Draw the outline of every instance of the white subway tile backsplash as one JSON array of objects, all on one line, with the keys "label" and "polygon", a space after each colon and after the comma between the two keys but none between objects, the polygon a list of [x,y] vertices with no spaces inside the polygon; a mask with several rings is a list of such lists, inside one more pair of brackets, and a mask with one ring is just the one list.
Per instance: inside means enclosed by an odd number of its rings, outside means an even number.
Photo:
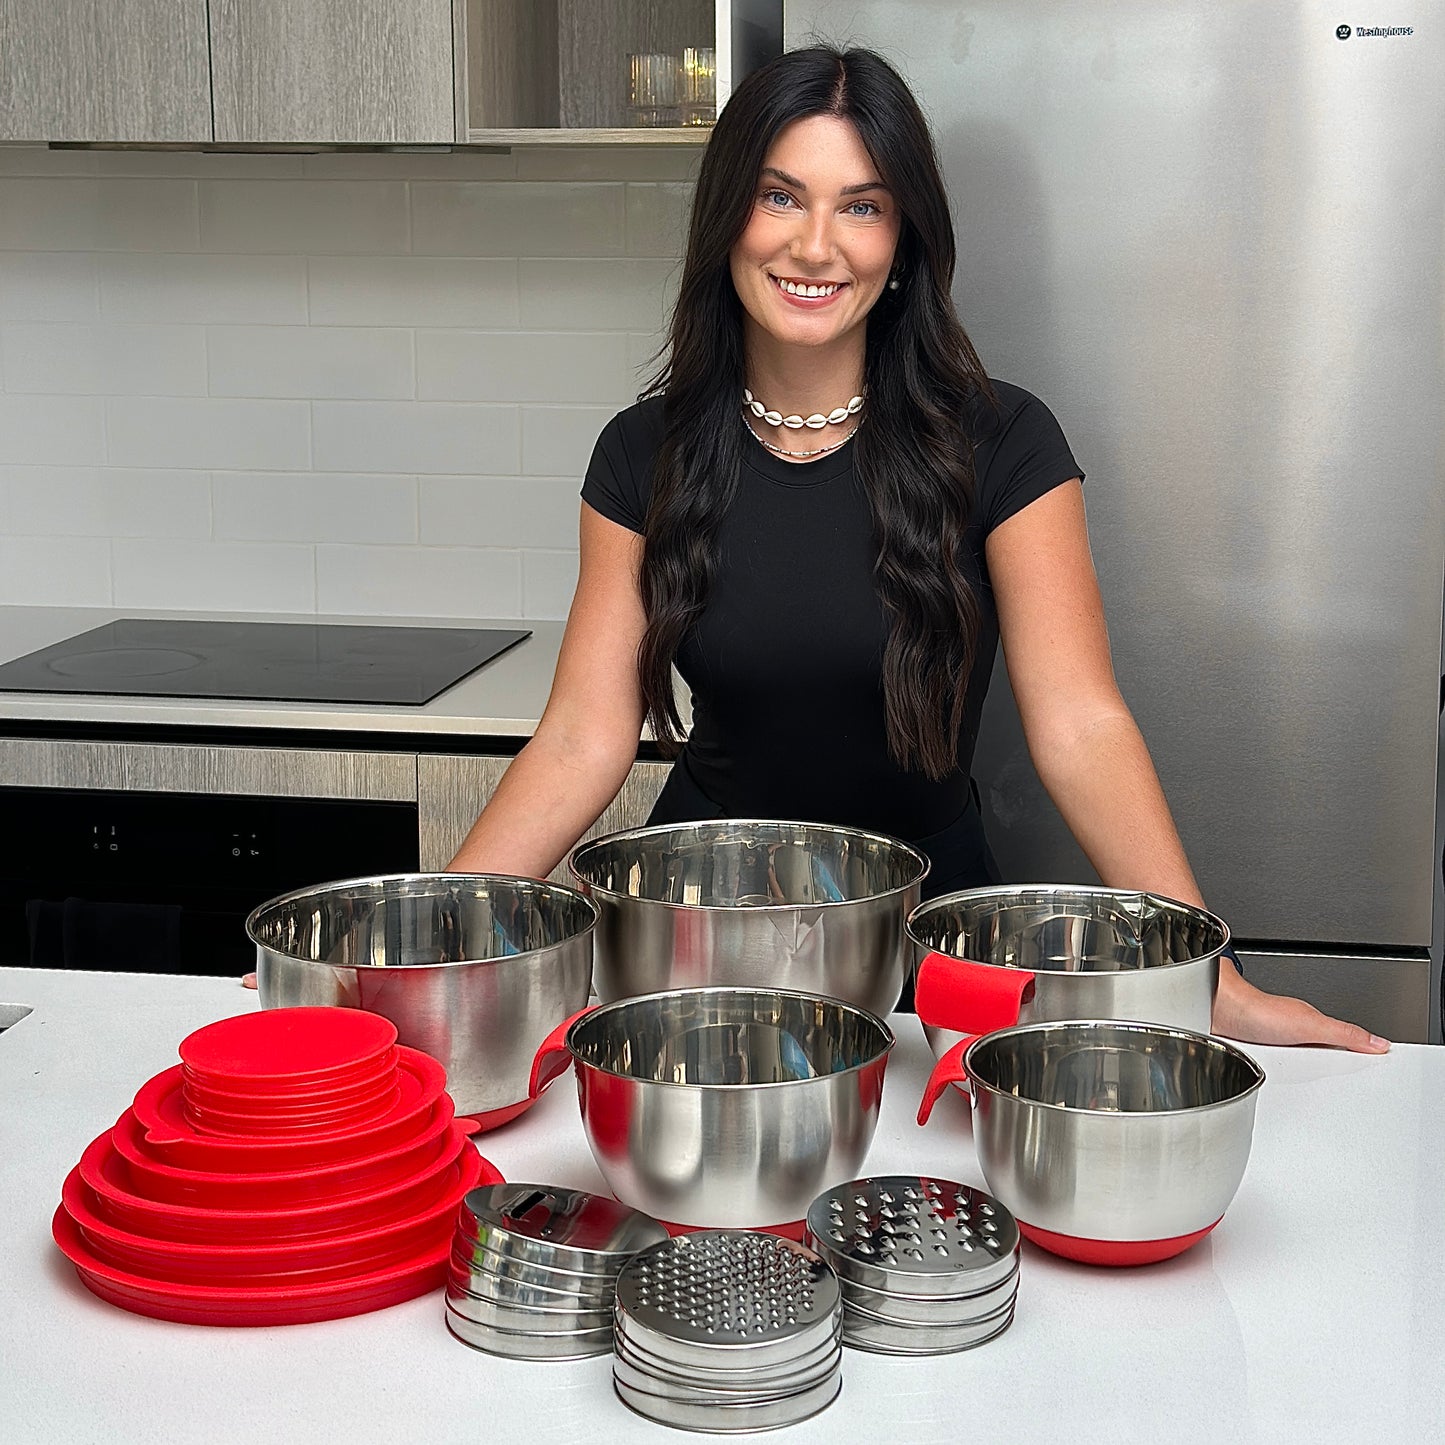
[{"label": "white subway tile backsplash", "polygon": [[412,250],[418,254],[461,256],[601,256],[622,254],[624,237],[624,188],[617,184],[494,183],[456,184],[417,182],[411,184]]},{"label": "white subway tile backsplash", "polygon": [[420,540],[426,544],[508,548],[554,548],[577,536],[579,512],[579,482],[572,478],[458,476],[420,478]]},{"label": "white subway tile backsplash", "polygon": [[93,320],[98,314],[98,292],[96,274],[96,257],[90,253],[58,252],[0,252],[0,321],[31,321],[68,322]]},{"label": "white subway tile backsplash", "polygon": [[215,396],[295,398],[410,398],[415,390],[411,332],[399,329],[382,329],[267,326],[215,326],[207,329],[209,390]]},{"label": "white subway tile backsplash", "polygon": [[175,538],[209,539],[211,528],[210,474],[204,472],[106,467],[11,467],[0,468],[11,497],[9,531],[16,535]]},{"label": "white subway tile backsplash", "polygon": [[560,330],[600,328],[652,332],[660,328],[673,303],[680,268],[676,261],[658,258],[572,259],[527,258],[519,261],[520,317],[522,326]]},{"label": "white subway tile backsplash", "polygon": [[704,150],[703,146],[664,145],[660,146],[630,144],[606,146],[588,144],[565,147],[521,147],[517,151],[516,174],[522,180],[570,181],[604,180],[691,181],[695,178]]},{"label": "white subway tile backsplash", "polygon": [[514,475],[519,469],[519,429],[517,408],[508,406],[450,404],[435,402],[352,402],[318,401],[312,404],[314,435],[314,467],[322,471]]},{"label": "white subway tile backsplash", "polygon": [[316,611],[315,554],[311,546],[254,543],[145,540],[117,540],[112,543],[115,606],[167,609],[207,608],[221,611],[310,612]]},{"label": "white subway tile backsplash", "polygon": [[567,616],[576,587],[579,559],[578,553],[574,551],[529,551],[523,554],[523,615],[529,618],[562,620]]},{"label": "white subway tile backsplash", "polygon": [[631,401],[668,317],[700,148],[614,146],[488,152],[294,155],[0,150],[0,602],[458,617],[564,617],[575,585],[580,481],[601,427]]},{"label": "white subway tile backsplash", "polygon": [[107,320],[207,323],[303,323],[307,320],[306,263],[300,256],[140,254],[100,256],[98,262],[101,311]]},{"label": "white subway tile backsplash", "polygon": [[317,605],[320,612],[391,616],[402,615],[454,618],[505,618],[521,616],[521,558],[518,552],[451,547],[356,547],[322,545],[317,547]]},{"label": "white subway tile backsplash", "polygon": [[522,412],[522,473],[533,476],[583,476],[602,428],[623,405],[603,407],[523,407]]},{"label": "white subway tile backsplash", "polygon": [[173,325],[108,325],[15,323],[6,326],[3,339],[3,385],[10,393],[51,393],[165,395],[205,395],[205,339],[199,328]]},{"label": "white subway tile backsplash", "polygon": [[417,334],[417,396],[437,400],[502,401],[549,401],[562,398],[584,402],[625,401],[633,389],[625,334],[516,332],[422,331]]},{"label": "white subway tile backsplash", "polygon": [[0,604],[20,606],[105,606],[112,602],[111,542],[106,539],[66,537],[0,537]]},{"label": "white subway tile backsplash", "polygon": [[417,541],[417,482],[414,477],[361,474],[217,472],[214,476],[214,534],[217,539],[375,544],[403,544]]},{"label": "white subway tile backsplash", "polygon": [[516,163],[510,150],[499,149],[438,152],[375,153],[335,152],[301,157],[303,175],[326,179],[388,179],[403,180],[432,179],[450,181],[494,180],[511,178],[516,173]]},{"label": "white subway tile backsplash", "polygon": [[83,177],[73,178],[25,177],[0,179],[0,249],[75,251],[143,251],[194,250],[197,245],[197,183],[187,180]]},{"label": "white subway tile backsplash", "polygon": [[139,398],[113,398],[106,403],[110,461],[116,465],[210,469],[293,470],[309,465],[309,416],[306,402],[189,398]]},{"label": "white subway tile backsplash", "polygon": [[297,255],[318,254],[393,253],[406,250],[407,241],[406,184],[399,182],[290,180],[265,181],[200,181],[200,229],[202,250]]},{"label": "white subway tile backsplash", "polygon": [[0,396],[0,460],[10,463],[51,465],[100,464],[106,460],[104,402],[101,398],[70,396]]},{"label": "white subway tile backsplash", "polygon": [[626,186],[626,250],[629,255],[638,256],[680,258],[685,252],[693,189],[690,184],[662,183],[655,184],[633,183]]},{"label": "white subway tile backsplash", "polygon": [[462,258],[419,256],[391,256],[383,257],[313,257],[308,260],[311,325],[444,326],[512,326],[518,323],[517,261],[509,258]]}]

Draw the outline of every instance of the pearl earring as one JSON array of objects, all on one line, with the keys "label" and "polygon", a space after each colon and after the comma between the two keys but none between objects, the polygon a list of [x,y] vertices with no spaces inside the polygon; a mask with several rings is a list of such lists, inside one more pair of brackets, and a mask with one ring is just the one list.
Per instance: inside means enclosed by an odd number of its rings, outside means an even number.
[{"label": "pearl earring", "polygon": [[900,277],[895,273],[889,280],[887,284],[890,291],[897,291],[901,285]]}]

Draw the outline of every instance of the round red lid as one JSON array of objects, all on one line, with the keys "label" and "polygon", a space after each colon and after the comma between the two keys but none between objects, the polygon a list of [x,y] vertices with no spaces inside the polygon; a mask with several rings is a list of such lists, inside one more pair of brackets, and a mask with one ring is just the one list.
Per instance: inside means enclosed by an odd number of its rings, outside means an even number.
[{"label": "round red lid", "polygon": [[397,1030],[390,1020],[364,1010],[335,1007],[298,1007],[262,1010],[221,1020],[191,1033],[179,1046],[180,1059],[195,1073],[215,1081],[230,1078],[289,1080],[345,1078],[396,1045]]}]

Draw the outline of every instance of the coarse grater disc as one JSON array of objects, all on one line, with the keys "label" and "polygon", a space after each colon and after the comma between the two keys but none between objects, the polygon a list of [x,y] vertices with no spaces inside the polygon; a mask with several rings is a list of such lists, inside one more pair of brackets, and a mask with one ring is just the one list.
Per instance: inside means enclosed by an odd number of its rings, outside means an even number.
[{"label": "coarse grater disc", "polygon": [[913,1295],[964,1296],[989,1289],[1007,1279],[1017,1267],[1020,1239],[1017,1224],[1008,1209],[983,1191],[951,1181],[924,1176],[888,1176],[856,1180],[828,1190],[809,1206],[803,1239],[837,1272],[844,1283],[857,1282],[876,1290]]},{"label": "coarse grater disc", "polygon": [[811,1249],[777,1236],[743,1231],[705,1231],[677,1237],[633,1257],[619,1273],[616,1296],[618,1333],[633,1336],[656,1356],[700,1368],[796,1362],[837,1331],[841,1308],[840,1288],[832,1271]]}]

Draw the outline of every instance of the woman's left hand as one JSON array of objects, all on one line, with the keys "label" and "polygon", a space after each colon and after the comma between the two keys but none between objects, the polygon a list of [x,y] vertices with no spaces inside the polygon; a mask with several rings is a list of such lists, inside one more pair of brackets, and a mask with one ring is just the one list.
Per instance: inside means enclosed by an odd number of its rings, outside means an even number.
[{"label": "woman's left hand", "polygon": [[1221,959],[1219,987],[1213,1011],[1213,1032],[1245,1042],[1272,1045],[1318,1044],[1361,1053],[1384,1053],[1390,1049],[1389,1041],[1369,1033],[1365,1028],[1327,1016],[1300,998],[1265,993],[1249,984],[1227,959]]}]

